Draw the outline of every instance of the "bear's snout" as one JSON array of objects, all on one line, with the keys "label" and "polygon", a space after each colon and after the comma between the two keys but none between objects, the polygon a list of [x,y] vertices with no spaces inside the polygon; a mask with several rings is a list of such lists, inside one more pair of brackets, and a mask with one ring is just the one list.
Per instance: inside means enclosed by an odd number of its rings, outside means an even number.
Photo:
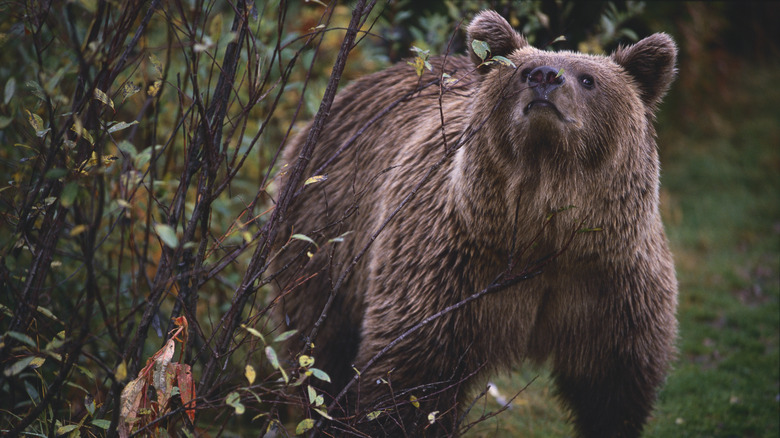
[{"label": "bear's snout", "polygon": [[527,81],[536,98],[541,99],[548,100],[549,93],[561,86],[565,81],[564,76],[560,74],[559,70],[549,66],[539,66],[527,73]]}]

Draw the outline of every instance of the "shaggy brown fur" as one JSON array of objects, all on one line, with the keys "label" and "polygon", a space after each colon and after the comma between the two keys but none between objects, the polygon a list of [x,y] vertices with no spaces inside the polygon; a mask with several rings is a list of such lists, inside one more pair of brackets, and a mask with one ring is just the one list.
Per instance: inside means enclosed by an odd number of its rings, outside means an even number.
[{"label": "shaggy brown fur", "polygon": [[[480,13],[468,27],[468,37],[488,42],[493,54],[511,59],[517,68],[496,63],[475,70],[476,56],[432,60],[437,72],[418,77],[404,63],[357,81],[339,94],[307,172],[327,174],[328,180],[306,186],[287,217],[291,233],[303,233],[321,244],[311,259],[302,254],[304,242],[291,243],[282,259],[289,266],[278,282],[283,292],[279,316],[307,337],[333,292],[333,302],[314,344],[315,365],[328,371],[335,383],[325,389],[334,396],[370,359],[413,325],[485,288],[507,270],[512,255],[524,265],[562,250],[579,222],[602,231],[579,234],[539,275],[505,290],[484,296],[455,311],[443,315],[394,346],[363,374],[332,415],[358,414],[343,420],[372,435],[443,435],[456,433],[458,417],[488,373],[504,370],[524,360],[551,365],[561,400],[571,409],[578,433],[590,437],[639,436],[674,353],[677,283],[658,209],[659,168],[653,124],[655,110],[673,78],[677,47],[667,35],[655,34],[608,57],[534,49],[495,12]],[[440,118],[438,84],[413,92],[438,78],[442,69],[460,82],[443,89]],[[371,237],[424,179],[418,190],[371,243]],[[334,283],[366,246],[343,286],[333,291]],[[295,162],[303,136],[286,149],[286,162]],[[543,227],[550,212],[572,207]],[[383,410],[378,419],[366,420],[365,413]],[[430,411],[439,411],[435,425],[426,420]],[[407,402],[412,394],[422,403],[419,409]],[[349,231],[342,242],[326,242]],[[292,285],[316,273],[301,286]]]}]

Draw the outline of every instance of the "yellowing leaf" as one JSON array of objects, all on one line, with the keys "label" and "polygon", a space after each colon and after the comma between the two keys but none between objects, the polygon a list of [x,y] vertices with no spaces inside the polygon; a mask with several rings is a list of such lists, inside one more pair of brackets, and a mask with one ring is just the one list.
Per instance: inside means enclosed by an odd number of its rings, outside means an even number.
[{"label": "yellowing leaf", "polygon": [[32,113],[28,110],[25,110],[28,116],[28,121],[33,128],[37,132],[44,130],[44,123],[41,117],[34,113]]},{"label": "yellowing leaf", "polygon": [[428,414],[427,418],[429,423],[432,424],[436,421],[437,416],[439,412],[440,411],[432,411],[432,412]]},{"label": "yellowing leaf", "polygon": [[295,431],[296,435],[300,435],[310,430],[314,427],[315,421],[312,419],[305,419],[298,423],[298,424]]},{"label": "yellowing leaf", "polygon": [[301,367],[307,368],[314,364],[314,358],[310,356],[306,355],[301,355],[299,358],[299,363]]},{"label": "yellowing leaf", "polygon": [[161,88],[162,82],[161,80],[155,80],[153,84],[149,86],[147,90],[147,94],[152,97],[156,96]]},{"label": "yellowing leaf", "polygon": [[138,417],[140,404],[147,387],[143,376],[140,376],[133,380],[126,385],[121,394],[120,417],[124,423],[133,423]]},{"label": "yellowing leaf", "polygon": [[84,224],[80,224],[75,226],[70,230],[69,234],[72,238],[88,230],[88,226]]},{"label": "yellowing leaf", "polygon": [[316,175],[309,178],[304,182],[304,186],[314,183],[323,181],[327,180],[327,176],[325,175]]},{"label": "yellowing leaf", "polygon": [[380,415],[382,414],[382,411],[373,411],[366,415],[367,420],[371,421],[375,419]]},{"label": "yellowing leaf", "polygon": [[424,61],[420,58],[418,57],[414,59],[414,60],[410,62],[408,60],[407,64],[413,66],[418,77],[422,76],[424,72],[424,65],[425,67]]},{"label": "yellowing leaf", "polygon": [[499,63],[508,67],[516,68],[516,66],[512,61],[505,57],[496,55],[498,56],[492,56],[491,60],[493,60]]},{"label": "yellowing leaf", "polygon": [[150,62],[151,62],[158,79],[162,79],[163,72],[163,68],[162,64],[158,58],[154,54],[150,54],[149,56]]},{"label": "yellowing leaf", "polygon": [[334,419],[330,416],[328,414],[325,410],[318,408],[313,409],[319,414],[325,418],[329,420],[333,420]]},{"label": "yellowing leaf", "polygon": [[115,112],[115,108],[113,102],[106,93],[101,90],[97,88],[95,88],[93,92],[93,97],[106,105],[110,106],[113,111]]},{"label": "yellowing leaf", "polygon": [[92,145],[94,145],[94,141],[90,133],[85,129],[81,123],[80,119],[76,118],[73,125],[71,126],[71,130],[75,132],[78,136],[83,138],[88,141]]},{"label": "yellowing leaf", "polygon": [[416,396],[412,395],[410,397],[410,401],[412,405],[416,408],[418,408],[420,407],[420,403],[418,401]]},{"label": "yellowing leaf", "polygon": [[128,81],[123,86],[120,91],[120,94],[122,98],[122,103],[129,97],[135,94],[140,91],[141,91],[141,87],[138,86],[132,82]]},{"label": "yellowing leaf", "polygon": [[117,370],[115,372],[115,376],[114,376],[117,380],[118,381],[124,381],[127,377],[127,365],[125,361],[124,360],[117,366]]},{"label": "yellowing leaf", "polygon": [[250,385],[252,385],[255,380],[256,376],[256,374],[255,370],[251,365],[247,364],[245,367],[245,377],[246,377],[249,384]]}]

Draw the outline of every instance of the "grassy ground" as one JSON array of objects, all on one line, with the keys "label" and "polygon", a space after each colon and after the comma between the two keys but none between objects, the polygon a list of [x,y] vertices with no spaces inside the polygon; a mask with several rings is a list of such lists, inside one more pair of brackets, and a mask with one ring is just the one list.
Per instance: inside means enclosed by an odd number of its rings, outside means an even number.
[{"label": "grassy ground", "polygon": [[[679,319],[680,323],[679,358],[658,403],[656,413],[645,432],[650,437],[780,437],[780,238],[780,107],[779,68],[751,69],[751,75],[739,84],[740,90],[725,101],[701,111],[700,120],[695,123],[680,122],[674,111],[669,111],[659,119],[659,144],[662,149],[664,214],[668,234],[676,259],[680,291]],[[572,435],[566,416],[550,395],[550,380],[543,374],[513,402],[510,410],[477,426],[468,436],[512,436],[543,437]],[[526,369],[495,381],[503,395],[511,396],[539,373]],[[489,396],[488,410],[499,406]]]}]

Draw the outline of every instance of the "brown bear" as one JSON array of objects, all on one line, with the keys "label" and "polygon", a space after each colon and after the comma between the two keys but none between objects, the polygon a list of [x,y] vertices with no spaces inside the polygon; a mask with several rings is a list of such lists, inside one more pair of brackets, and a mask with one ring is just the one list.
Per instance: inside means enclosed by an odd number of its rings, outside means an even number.
[{"label": "brown bear", "polygon": [[[572,412],[576,432],[585,437],[628,437],[640,435],[675,352],[677,282],[659,211],[659,166],[653,116],[675,73],[676,46],[668,35],[657,33],[607,56],[540,50],[530,46],[497,12],[484,11],[468,25],[468,41],[487,42],[488,54],[432,58],[433,71],[419,78],[405,62],[357,81],[339,93],[307,170],[308,176],[321,175],[328,178],[302,187],[287,216],[288,233],[303,234],[318,244],[292,239],[277,260],[280,318],[302,334],[289,351],[307,351],[332,378],[332,385],[319,387],[331,397],[329,434],[363,433],[372,436],[430,436],[457,435],[463,413],[488,375],[525,361],[550,366],[560,399]],[[286,163],[297,160],[305,133],[291,143],[285,152]],[[346,396],[336,396],[350,382]]]}]

